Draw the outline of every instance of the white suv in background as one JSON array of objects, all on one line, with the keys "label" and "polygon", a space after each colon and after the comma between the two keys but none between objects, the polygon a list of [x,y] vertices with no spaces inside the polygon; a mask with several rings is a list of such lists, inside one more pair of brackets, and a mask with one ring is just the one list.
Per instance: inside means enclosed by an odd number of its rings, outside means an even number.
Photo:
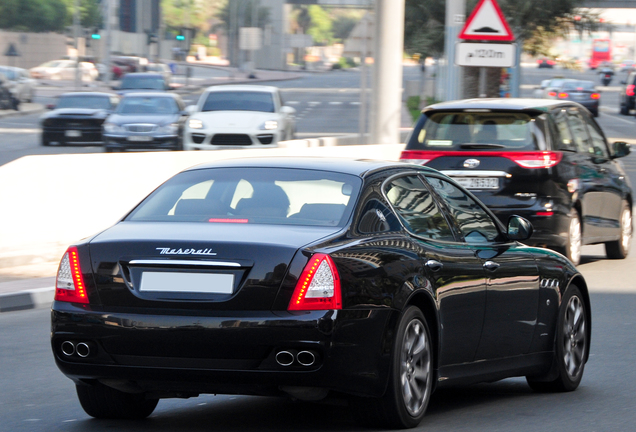
[{"label": "white suv in background", "polygon": [[276,147],[279,141],[294,139],[296,109],[282,104],[278,88],[270,86],[244,85],[211,86],[203,92],[197,104],[188,107],[188,111],[191,115],[186,124],[184,136],[184,150],[201,150]]}]

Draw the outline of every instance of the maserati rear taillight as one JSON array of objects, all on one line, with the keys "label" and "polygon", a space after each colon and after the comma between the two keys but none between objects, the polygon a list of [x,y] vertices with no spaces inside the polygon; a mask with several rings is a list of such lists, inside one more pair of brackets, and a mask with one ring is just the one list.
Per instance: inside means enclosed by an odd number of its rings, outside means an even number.
[{"label": "maserati rear taillight", "polygon": [[58,301],[81,303],[89,303],[81,269],[78,252],[76,247],[70,247],[64,255],[60,263],[57,275],[54,300]]},{"label": "maserati rear taillight", "polygon": [[296,286],[288,307],[289,311],[320,310],[342,309],[341,291],[339,275],[334,262],[329,255],[317,253],[312,256],[303,271]]}]

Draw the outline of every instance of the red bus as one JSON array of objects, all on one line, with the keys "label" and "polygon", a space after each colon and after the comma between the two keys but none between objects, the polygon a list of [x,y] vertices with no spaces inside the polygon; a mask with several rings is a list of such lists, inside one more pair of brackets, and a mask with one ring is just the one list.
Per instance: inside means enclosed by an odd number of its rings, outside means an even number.
[{"label": "red bus", "polygon": [[600,63],[605,62],[611,62],[611,44],[610,39],[593,39],[592,44],[592,51],[590,60],[589,65],[591,69],[596,69]]}]

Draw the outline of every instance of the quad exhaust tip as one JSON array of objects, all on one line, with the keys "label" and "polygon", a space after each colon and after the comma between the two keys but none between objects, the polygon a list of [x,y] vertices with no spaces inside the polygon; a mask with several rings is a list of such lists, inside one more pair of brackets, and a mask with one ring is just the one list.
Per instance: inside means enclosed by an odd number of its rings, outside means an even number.
[{"label": "quad exhaust tip", "polygon": [[84,358],[88,357],[90,354],[90,348],[88,344],[83,342],[77,344],[76,348],[76,352],[79,357]]},{"label": "quad exhaust tip", "polygon": [[76,353],[75,352],[75,345],[73,342],[69,341],[63,341],[61,345],[61,350],[63,354],[70,357],[71,356]]},{"label": "quad exhaust tip", "polygon": [[281,366],[285,366],[285,367],[293,365],[296,362],[302,366],[306,367],[311,366],[315,363],[317,358],[316,354],[310,351],[303,351],[297,352],[293,350],[282,350],[277,353],[275,357],[277,363]]}]

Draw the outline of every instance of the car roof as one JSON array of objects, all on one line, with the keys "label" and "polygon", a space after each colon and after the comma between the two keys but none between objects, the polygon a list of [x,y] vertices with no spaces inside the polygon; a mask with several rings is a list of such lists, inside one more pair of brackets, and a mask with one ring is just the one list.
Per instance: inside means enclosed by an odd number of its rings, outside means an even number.
[{"label": "car roof", "polygon": [[436,173],[439,171],[423,166],[405,163],[379,160],[348,159],[344,158],[297,157],[256,157],[252,158],[229,159],[206,163],[189,168],[186,171],[214,168],[278,168],[312,170],[316,170],[336,172],[364,177],[370,174],[378,171],[394,169],[402,169],[406,171],[413,169],[425,172]]},{"label": "car roof", "polygon": [[157,91],[136,91],[132,91],[124,94],[121,98],[140,97],[167,97],[171,98],[176,99],[180,98],[180,96],[176,94],[167,92]]},{"label": "car roof", "polygon": [[111,93],[99,92],[69,92],[61,95],[60,97],[69,97],[90,96],[94,97],[96,96],[107,97],[111,98],[112,97],[119,97],[116,95]]},{"label": "car roof", "polygon": [[132,73],[128,73],[123,77],[130,77],[128,76],[135,77],[154,77],[163,79],[163,75],[159,73],[155,72],[134,72]]},{"label": "car roof", "polygon": [[268,92],[273,93],[279,90],[278,88],[273,86],[253,85],[219,85],[215,86],[211,86],[206,89],[206,92],[225,91],[252,91]]},{"label": "car roof", "polygon": [[438,103],[424,108],[422,112],[441,110],[464,110],[479,109],[502,110],[525,111],[546,111],[558,106],[566,104],[567,103],[557,100],[523,98],[477,98]]}]

